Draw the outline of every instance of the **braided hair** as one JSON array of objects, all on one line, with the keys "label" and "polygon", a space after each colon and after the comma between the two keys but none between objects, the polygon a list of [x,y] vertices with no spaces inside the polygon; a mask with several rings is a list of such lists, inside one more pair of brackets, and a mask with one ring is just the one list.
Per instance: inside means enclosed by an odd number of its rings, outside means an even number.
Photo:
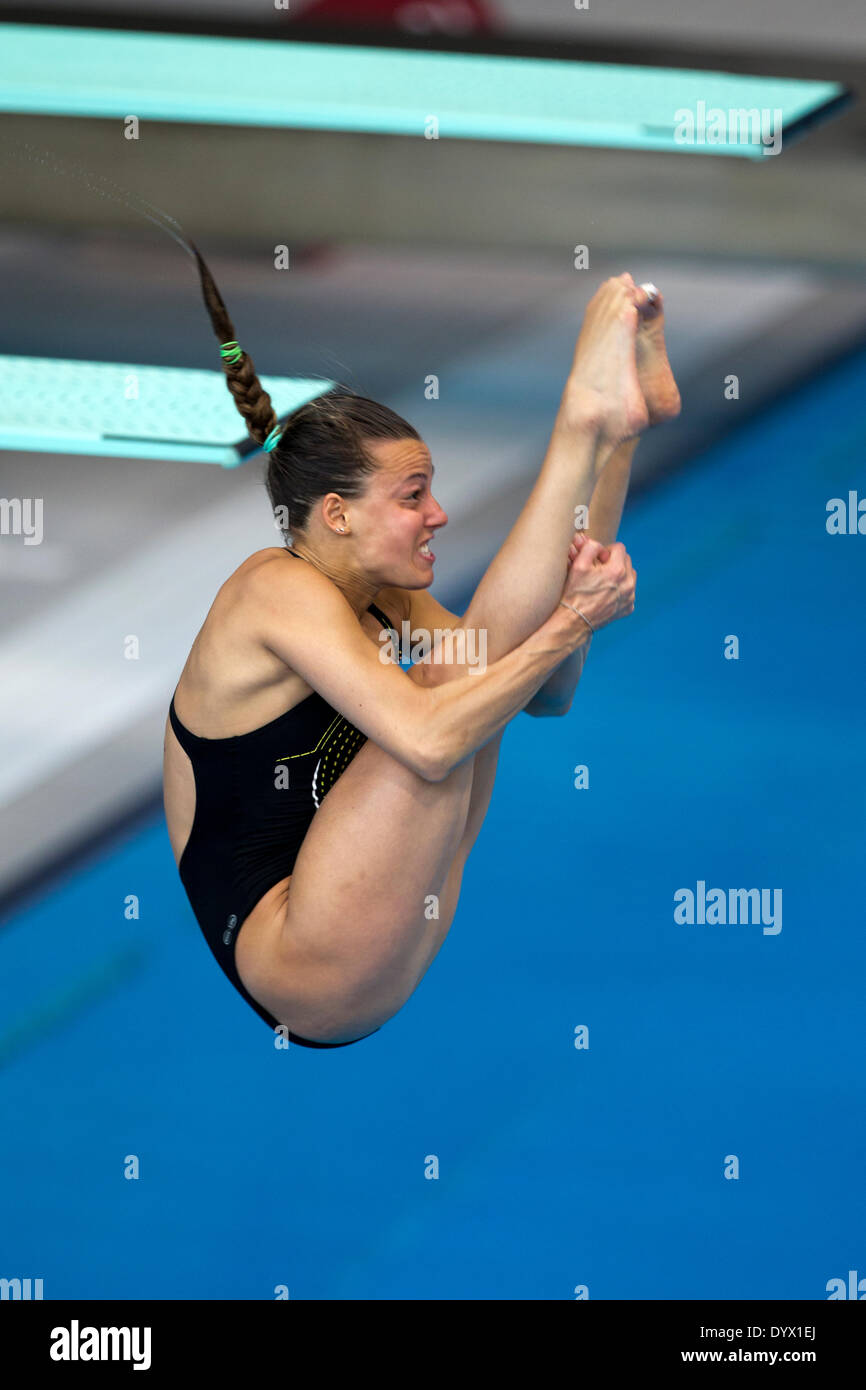
[{"label": "braided hair", "polygon": [[[331,491],[348,500],[364,495],[368,480],[380,465],[365,446],[368,441],[407,439],[422,440],[416,429],[392,410],[353,391],[342,384],[302,406],[290,416],[275,447],[269,451],[265,483],[275,514],[287,517],[285,531],[305,532],[313,504]],[[221,357],[227,386],[252,438],[262,445],[279,422],[270,397],[258,380],[251,357],[244,351]],[[190,243],[196,258],[204,301],[220,346],[235,341],[235,329],[211,273],[198,249]]]}]

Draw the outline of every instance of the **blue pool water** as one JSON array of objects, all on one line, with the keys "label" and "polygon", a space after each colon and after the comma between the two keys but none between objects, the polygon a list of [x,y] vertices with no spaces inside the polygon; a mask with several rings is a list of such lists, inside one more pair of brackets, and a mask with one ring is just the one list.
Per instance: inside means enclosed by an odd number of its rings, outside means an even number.
[{"label": "blue pool water", "polygon": [[[866,489],[866,353],[859,353],[628,506],[622,534],[639,574],[636,614],[598,635],[571,713],[563,719],[518,718],[506,732],[492,807],[466,872],[462,899],[448,941],[414,997],[373,1039],[338,1051],[275,1050],[270,1032],[222,977],[199,935],[176,873],[161,816],[121,835],[17,912],[0,931],[0,1276],[43,1277],[45,1298],[272,1299],[282,1285],[293,1299],[571,1299],[582,1284],[593,1299],[825,1299],[827,1280],[866,1268],[863,1010],[865,952],[863,898],[866,536],[826,534],[826,501]],[[781,889],[781,927],[676,923],[675,892],[712,887]],[[739,636],[739,660],[723,658],[727,635]],[[576,766],[589,767],[589,788],[574,788]],[[127,1155],[139,1158],[139,1179],[124,1178]],[[138,895],[140,918],[127,920],[124,903]],[[578,1026],[588,1027],[589,1047],[573,1046]],[[733,1154],[740,1177],[723,1176]]]}]

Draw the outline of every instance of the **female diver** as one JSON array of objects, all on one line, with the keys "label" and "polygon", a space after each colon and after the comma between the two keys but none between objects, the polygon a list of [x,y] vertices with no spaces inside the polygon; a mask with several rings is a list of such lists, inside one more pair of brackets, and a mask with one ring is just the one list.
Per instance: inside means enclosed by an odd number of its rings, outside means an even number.
[{"label": "female diver", "polygon": [[[414,428],[387,408],[340,388],[299,408],[279,433],[275,413],[247,355],[234,343],[234,329],[207,266],[196,251],[204,298],[220,343],[229,388],[253,438],[270,449],[266,483],[275,516],[287,516],[292,544],[253,553],[222,585],[192,646],[170,705],[164,747],[164,799],[169,838],[191,906],[215,959],[240,993],[270,1027],[309,1047],[344,1046],[378,1030],[411,996],[445,940],[456,909],[465,865],[489,806],[503,729],[520,711],[543,716],[567,713],[594,632],[633,611],[636,575],[624,546],[615,542],[638,436],[648,425],[677,415],[681,403],[665,352],[661,295],[624,274],[603,283],[588,305],[543,464],[525,505],[461,617],[443,608],[430,593],[435,558],[428,546],[448,518],[433,494],[431,454]],[[458,639],[448,645],[453,660],[420,659],[407,671],[383,654],[382,634],[406,621],[416,630],[486,638],[486,668],[469,670]],[[575,531],[576,509],[588,507],[592,536]]]}]

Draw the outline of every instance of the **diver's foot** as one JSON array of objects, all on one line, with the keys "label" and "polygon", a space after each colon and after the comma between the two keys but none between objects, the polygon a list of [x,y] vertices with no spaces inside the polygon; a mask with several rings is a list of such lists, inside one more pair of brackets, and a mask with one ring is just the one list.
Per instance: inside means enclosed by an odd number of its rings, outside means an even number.
[{"label": "diver's foot", "polygon": [[564,396],[568,408],[575,418],[584,421],[612,446],[638,434],[651,423],[637,369],[636,340],[642,318],[637,301],[640,297],[629,274],[606,280],[587,306]]},{"label": "diver's foot", "polygon": [[638,381],[645,401],[651,426],[679,416],[681,408],[681,398],[668,360],[664,336],[664,312],[662,294],[658,292],[655,301],[642,309],[637,331],[635,351]]}]

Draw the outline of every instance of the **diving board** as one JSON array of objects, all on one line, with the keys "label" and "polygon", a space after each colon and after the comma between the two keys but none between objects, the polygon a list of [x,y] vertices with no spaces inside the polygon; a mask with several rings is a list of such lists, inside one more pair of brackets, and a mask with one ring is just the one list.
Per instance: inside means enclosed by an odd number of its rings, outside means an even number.
[{"label": "diving board", "polygon": [[[0,356],[0,449],[205,462],[234,468],[262,448],[249,436],[228,389],[223,371],[17,356]],[[259,375],[279,419],[332,388],[335,382],[321,379],[298,379]]]},{"label": "diving board", "polygon": [[701,153],[760,159],[851,102],[850,94],[838,82],[617,64],[221,37],[10,24],[0,26],[0,112],[74,117],[272,127],[498,141],[511,141]]}]

